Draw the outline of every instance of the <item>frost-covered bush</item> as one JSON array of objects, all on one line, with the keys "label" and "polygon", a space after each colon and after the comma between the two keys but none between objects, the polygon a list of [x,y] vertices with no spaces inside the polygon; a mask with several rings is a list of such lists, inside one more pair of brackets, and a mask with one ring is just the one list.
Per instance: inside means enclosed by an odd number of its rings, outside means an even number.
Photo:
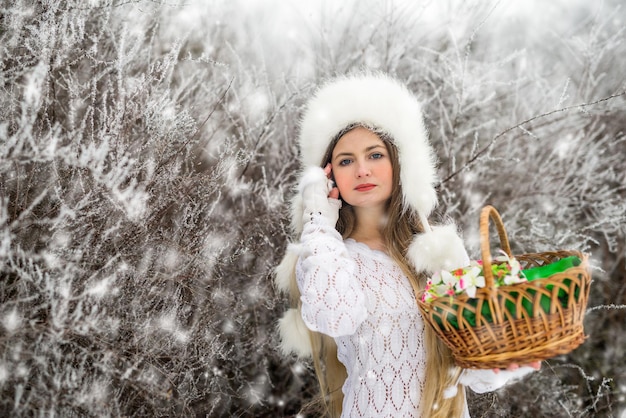
[{"label": "frost-covered bush", "polygon": [[272,270],[283,254],[288,234],[288,202],[298,169],[295,141],[301,106],[321,78],[363,68],[388,71],[406,80],[423,101],[431,138],[441,161],[440,216],[451,216],[462,225],[470,249],[477,254],[477,215],[483,204],[492,203],[502,212],[515,252],[575,247],[590,252],[595,266],[586,343],[570,355],[549,361],[533,378],[492,394],[472,397],[471,409],[475,416],[615,416],[626,407],[625,321],[626,193],[625,86],[626,57],[624,12],[615,1],[558,10],[560,25],[536,15],[507,14],[504,5],[453,1],[450,10],[433,3],[363,1],[298,7],[284,2],[172,2],[97,0],[2,1],[0,7],[0,413],[4,416],[292,416],[307,408],[317,386],[309,364],[279,354],[274,324],[287,305],[271,284]]},{"label": "frost-covered bush", "polygon": [[[0,111],[1,193],[2,330],[0,372],[2,414],[52,413],[57,415],[166,416],[239,410],[256,393],[255,379],[262,380],[268,362],[257,360],[270,343],[254,320],[271,325],[267,307],[275,303],[267,275],[274,260],[254,256],[282,244],[277,174],[284,167],[256,162],[267,151],[266,163],[281,157],[267,141],[286,125],[275,116],[290,99],[288,90],[269,96],[264,80],[243,76],[219,61],[229,33],[219,25],[213,28],[214,51],[183,36],[174,39],[166,21],[179,9],[147,2],[116,2],[48,1],[2,6],[2,91]],[[249,115],[240,110],[250,100],[265,101],[265,110]]]}]

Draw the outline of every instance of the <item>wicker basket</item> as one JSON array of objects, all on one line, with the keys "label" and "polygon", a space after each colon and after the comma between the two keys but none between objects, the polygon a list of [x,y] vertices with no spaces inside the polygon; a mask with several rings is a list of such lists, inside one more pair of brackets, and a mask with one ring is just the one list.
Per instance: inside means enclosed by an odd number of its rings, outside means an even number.
[{"label": "wicker basket", "polygon": [[[558,251],[514,256],[524,269],[545,265],[573,255],[580,258],[581,264],[549,277],[512,285],[495,287],[492,273],[489,234],[489,220],[494,221],[503,251],[512,256],[507,236],[501,219],[495,208],[487,206],[481,211],[480,224],[481,250],[485,288],[478,288],[474,299],[464,293],[453,297],[440,297],[427,303],[422,301],[423,291],[418,294],[417,301],[424,318],[435,330],[438,335],[451,350],[456,364],[464,368],[476,368],[480,369],[505,368],[512,363],[523,364],[546,359],[571,351],[584,342],[583,321],[588,298],[590,281],[586,256],[577,251]],[[472,317],[474,325],[467,320],[468,314]]]}]

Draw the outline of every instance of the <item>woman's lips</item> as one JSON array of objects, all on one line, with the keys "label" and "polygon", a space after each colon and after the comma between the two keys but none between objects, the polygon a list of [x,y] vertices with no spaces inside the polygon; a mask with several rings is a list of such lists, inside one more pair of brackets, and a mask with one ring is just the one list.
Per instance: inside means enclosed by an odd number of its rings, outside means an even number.
[{"label": "woman's lips", "polygon": [[362,184],[355,187],[355,190],[363,192],[369,191],[373,189],[373,188],[377,186],[373,184]]}]

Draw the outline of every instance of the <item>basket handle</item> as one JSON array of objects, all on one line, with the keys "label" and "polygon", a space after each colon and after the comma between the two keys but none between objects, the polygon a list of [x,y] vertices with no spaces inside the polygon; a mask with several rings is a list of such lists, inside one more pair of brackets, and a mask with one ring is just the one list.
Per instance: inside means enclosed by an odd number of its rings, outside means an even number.
[{"label": "basket handle", "polygon": [[485,279],[485,287],[492,292],[495,291],[494,279],[492,271],[489,234],[489,220],[491,219],[495,224],[499,237],[502,249],[509,257],[512,257],[511,251],[507,235],[501,218],[498,212],[493,206],[487,205],[482,209],[480,219],[480,236],[481,254],[483,266],[483,272]]}]

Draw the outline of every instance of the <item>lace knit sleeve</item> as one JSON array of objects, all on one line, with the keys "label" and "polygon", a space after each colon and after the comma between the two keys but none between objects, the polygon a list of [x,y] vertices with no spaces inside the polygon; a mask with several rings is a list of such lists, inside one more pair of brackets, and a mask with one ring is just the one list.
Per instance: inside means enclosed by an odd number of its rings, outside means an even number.
[{"label": "lace knit sleeve", "polygon": [[296,268],[296,278],[301,295],[303,320],[309,329],[335,337],[353,334],[367,316],[364,293],[354,274],[356,266],[353,260],[349,255],[340,234],[323,219],[317,216],[313,216],[311,221],[304,225],[301,241],[300,255]]}]

